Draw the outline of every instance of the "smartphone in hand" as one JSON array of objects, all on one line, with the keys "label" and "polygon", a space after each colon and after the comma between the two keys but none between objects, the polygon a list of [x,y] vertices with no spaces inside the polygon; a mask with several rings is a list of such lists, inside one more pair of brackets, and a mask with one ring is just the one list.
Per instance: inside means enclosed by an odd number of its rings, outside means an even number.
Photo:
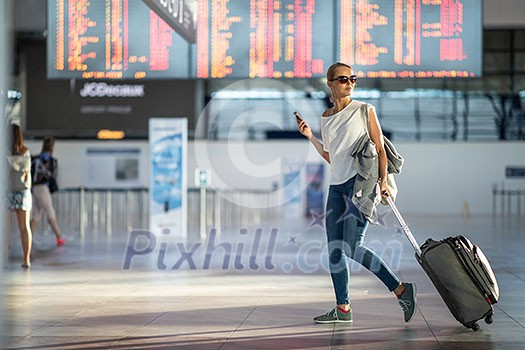
[{"label": "smartphone in hand", "polygon": [[293,113],[296,118],[297,123],[301,123],[299,122],[303,121],[303,118],[299,115],[300,114],[297,111],[293,112]]}]

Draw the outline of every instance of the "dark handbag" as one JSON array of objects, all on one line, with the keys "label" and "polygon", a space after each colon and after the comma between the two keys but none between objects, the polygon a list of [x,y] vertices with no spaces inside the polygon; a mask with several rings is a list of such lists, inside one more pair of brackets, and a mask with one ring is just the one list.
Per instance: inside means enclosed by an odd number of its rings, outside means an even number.
[{"label": "dark handbag", "polygon": [[50,193],[53,193],[57,191],[58,190],[58,186],[55,178],[51,177],[48,185]]}]

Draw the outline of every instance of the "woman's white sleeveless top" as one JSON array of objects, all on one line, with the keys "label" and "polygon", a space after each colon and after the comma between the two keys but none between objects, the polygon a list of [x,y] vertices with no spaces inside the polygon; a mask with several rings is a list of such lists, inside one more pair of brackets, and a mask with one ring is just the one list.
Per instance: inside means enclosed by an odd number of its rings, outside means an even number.
[{"label": "woman's white sleeveless top", "polygon": [[366,132],[362,114],[364,110],[360,107],[364,104],[367,104],[367,111],[375,107],[371,105],[360,101],[352,100],[349,105],[334,115],[322,117],[321,126],[321,133],[324,151],[328,152],[330,157],[331,177],[330,184],[335,185],[344,183],[356,175],[354,160],[349,153],[350,147]]}]

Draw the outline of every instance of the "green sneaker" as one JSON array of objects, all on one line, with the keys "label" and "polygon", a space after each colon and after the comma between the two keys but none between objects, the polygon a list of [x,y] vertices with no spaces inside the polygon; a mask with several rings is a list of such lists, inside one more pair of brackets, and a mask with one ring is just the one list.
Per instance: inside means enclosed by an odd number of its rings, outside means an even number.
[{"label": "green sneaker", "polygon": [[400,305],[404,313],[404,319],[406,323],[412,320],[415,314],[417,309],[416,300],[416,285],[413,283],[403,283],[405,288],[405,292],[398,298],[399,305]]},{"label": "green sneaker", "polygon": [[348,313],[344,313],[336,306],[325,314],[323,315],[318,316],[314,317],[314,322],[317,323],[323,324],[334,323],[352,323],[352,312],[350,309]]}]

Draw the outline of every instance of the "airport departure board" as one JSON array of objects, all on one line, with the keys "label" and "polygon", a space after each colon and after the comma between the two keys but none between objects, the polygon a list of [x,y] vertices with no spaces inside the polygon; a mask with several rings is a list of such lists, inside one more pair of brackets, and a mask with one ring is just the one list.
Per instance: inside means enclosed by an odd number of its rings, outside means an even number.
[{"label": "airport departure board", "polygon": [[335,38],[333,17],[334,13],[333,1],[329,0],[270,0],[207,0],[199,2],[198,12],[196,59],[196,78],[224,78],[228,77],[243,78],[304,78],[323,75],[327,67],[333,63]]},{"label": "airport departure board", "polygon": [[48,0],[48,40],[47,44],[48,70],[48,78],[120,79],[167,78],[188,78],[191,55],[188,43],[140,0]]},{"label": "airport departure board", "polygon": [[[187,78],[219,79],[224,78],[304,78],[324,76],[329,65],[338,60],[352,65],[359,76],[373,78],[422,77],[472,77],[481,75],[482,47],[482,1],[476,0],[145,0],[48,0],[48,78],[114,79]],[[151,9],[162,8],[164,18],[184,7],[193,17],[195,41],[186,41],[192,33],[178,33]]]},{"label": "airport departure board", "polygon": [[338,12],[339,22],[337,56],[338,60],[352,65],[359,75],[370,78],[377,77],[389,78],[402,77],[472,77],[482,75],[482,0],[379,0],[375,1],[357,0],[350,1],[340,0]]}]

